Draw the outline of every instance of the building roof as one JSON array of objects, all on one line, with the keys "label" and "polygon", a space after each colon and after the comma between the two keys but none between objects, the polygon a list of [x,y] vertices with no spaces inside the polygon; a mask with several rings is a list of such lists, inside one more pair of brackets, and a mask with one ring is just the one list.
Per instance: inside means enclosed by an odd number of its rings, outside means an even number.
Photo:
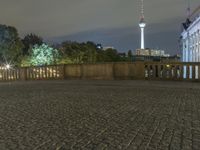
[{"label": "building roof", "polygon": [[200,14],[200,5],[191,13],[190,18],[194,18]]},{"label": "building roof", "polygon": [[196,23],[197,22],[199,22],[200,14],[200,6],[198,6],[191,14],[189,17],[189,19],[188,17],[184,23],[182,23],[183,30],[184,28],[183,33],[188,30],[192,28]]}]

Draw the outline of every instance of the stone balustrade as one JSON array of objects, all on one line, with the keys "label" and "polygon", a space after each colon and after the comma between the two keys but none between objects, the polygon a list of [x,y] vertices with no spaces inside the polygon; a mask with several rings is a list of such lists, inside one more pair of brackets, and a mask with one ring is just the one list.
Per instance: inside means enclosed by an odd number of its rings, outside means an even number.
[{"label": "stone balustrade", "polygon": [[170,63],[163,63],[147,62],[149,63],[145,63],[145,79],[151,79],[168,80],[193,80],[200,81],[200,63],[196,63],[192,62],[192,63],[181,62],[175,63],[176,62]]},{"label": "stone balustrade", "polygon": [[136,79],[145,80],[187,80],[200,81],[200,63],[196,63],[176,62],[165,63],[157,62],[121,62],[117,63],[108,63],[86,64],[74,64],[68,65],[46,66],[34,67],[12,68],[10,69],[0,68],[0,81],[25,80],[38,80],[59,79],[90,79],[111,80],[120,79],[125,80],[132,80]]}]

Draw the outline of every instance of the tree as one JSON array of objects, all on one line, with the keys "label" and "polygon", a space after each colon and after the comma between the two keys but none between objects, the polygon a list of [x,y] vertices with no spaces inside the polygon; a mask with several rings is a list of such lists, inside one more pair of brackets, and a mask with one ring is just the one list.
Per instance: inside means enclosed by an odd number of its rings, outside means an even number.
[{"label": "tree", "polygon": [[97,47],[100,45],[93,42],[89,42],[91,41],[81,43],[69,41],[65,41],[58,48],[62,59],[63,58],[61,62],[80,63],[88,63],[105,62],[109,62],[124,61],[126,58],[120,53],[118,53],[116,49],[112,49],[103,50]]},{"label": "tree", "polygon": [[81,51],[83,54],[83,56],[82,61],[86,63],[95,63],[96,61],[97,52],[97,48],[96,44],[90,41],[89,41],[85,43],[81,43]]},{"label": "tree", "polygon": [[109,48],[110,49],[105,50],[104,55],[104,61],[107,62],[115,62],[120,61],[120,56],[118,54],[117,50]]},{"label": "tree", "polygon": [[128,61],[132,61],[132,59],[133,55],[131,50],[129,50],[128,53]]},{"label": "tree", "polygon": [[92,42],[81,43],[69,41],[64,41],[60,46],[59,51],[62,57],[70,59],[72,63],[86,63],[90,62],[91,63],[96,62],[97,48],[96,44]]},{"label": "tree", "polygon": [[35,45],[32,49],[32,51],[30,59],[30,64],[34,66],[50,65],[54,64],[58,61],[59,55],[57,50],[45,44],[41,44],[43,45]]},{"label": "tree", "polygon": [[23,55],[28,55],[31,53],[29,52],[32,47],[37,44],[38,45],[42,45],[43,44],[43,40],[40,36],[30,33],[32,34],[27,34],[22,41],[24,45],[23,51]]},{"label": "tree", "polygon": [[99,62],[105,62],[104,59],[105,61],[104,54],[105,53],[102,49],[98,49],[97,52],[96,61]]},{"label": "tree", "polygon": [[20,39],[16,28],[9,26],[4,25],[0,25],[0,58],[3,62],[7,61],[18,64],[21,61],[22,55],[23,44]]}]

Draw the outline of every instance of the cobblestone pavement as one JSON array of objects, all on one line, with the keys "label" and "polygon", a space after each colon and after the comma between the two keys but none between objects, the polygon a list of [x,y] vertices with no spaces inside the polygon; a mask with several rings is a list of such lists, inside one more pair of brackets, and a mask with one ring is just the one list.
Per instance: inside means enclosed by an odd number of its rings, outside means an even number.
[{"label": "cobblestone pavement", "polygon": [[167,82],[151,81],[74,81],[42,81],[24,82],[0,83],[0,150],[65,150],[72,149],[77,150],[81,149],[90,150],[102,150],[100,149],[116,150],[120,149],[125,150],[132,150],[136,149],[143,150],[153,150],[157,149],[162,150],[168,149],[175,150],[200,150],[200,83]]}]

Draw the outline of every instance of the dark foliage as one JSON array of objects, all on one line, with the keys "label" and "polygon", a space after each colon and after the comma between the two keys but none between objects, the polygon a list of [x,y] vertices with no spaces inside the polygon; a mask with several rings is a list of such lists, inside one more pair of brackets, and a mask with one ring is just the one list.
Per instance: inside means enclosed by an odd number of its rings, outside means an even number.
[{"label": "dark foliage", "polygon": [[30,49],[35,45],[39,45],[39,46],[43,44],[43,40],[40,36],[30,33],[32,34],[27,34],[24,38],[23,40],[22,38],[22,41],[24,45],[23,51],[23,55],[28,55],[30,53]]}]

